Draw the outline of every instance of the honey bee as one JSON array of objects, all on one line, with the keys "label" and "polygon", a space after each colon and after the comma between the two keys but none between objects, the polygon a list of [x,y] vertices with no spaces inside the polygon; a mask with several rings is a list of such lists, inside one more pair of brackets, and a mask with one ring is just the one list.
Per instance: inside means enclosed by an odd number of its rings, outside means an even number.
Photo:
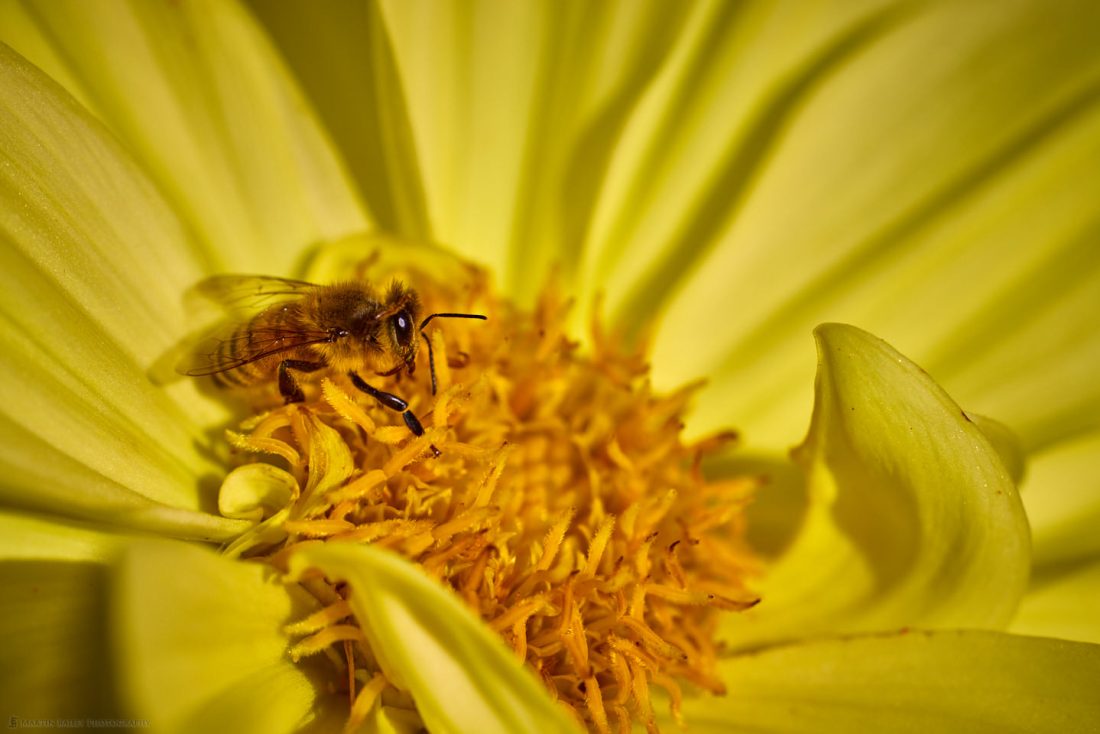
[{"label": "honey bee", "polygon": [[[275,379],[286,404],[306,399],[295,373],[307,374],[326,369],[346,374],[354,385],[387,408],[401,413],[407,427],[416,436],[424,435],[423,427],[404,399],[374,387],[360,376],[359,370],[369,370],[380,376],[414,372],[421,338],[428,323],[437,318],[487,319],[485,315],[461,313],[433,313],[420,320],[421,306],[417,292],[397,280],[381,295],[369,284],[361,281],[319,285],[302,281],[264,276],[221,275],[208,278],[195,285],[196,292],[241,316],[227,320],[197,344],[191,355],[177,366],[177,372],[194,377],[211,376],[218,385],[226,387],[251,387]],[[433,396],[437,387],[431,344],[426,338]]]}]

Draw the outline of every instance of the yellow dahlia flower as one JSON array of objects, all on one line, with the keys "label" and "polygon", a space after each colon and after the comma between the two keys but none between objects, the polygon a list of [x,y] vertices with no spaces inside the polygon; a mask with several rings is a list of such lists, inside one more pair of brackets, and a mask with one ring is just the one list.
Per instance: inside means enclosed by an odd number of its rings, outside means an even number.
[{"label": "yellow dahlia flower", "polygon": [[[381,3],[71,2],[0,4],[0,366],[1,713],[13,728],[146,728],[155,731],[678,731],[1088,731],[1100,724],[1100,380],[1100,193],[1094,181],[1100,157],[1100,11],[1091,3]],[[280,406],[273,390],[240,401],[194,380],[152,380],[190,327],[182,296],[206,276],[227,271],[329,280],[401,274],[432,309],[486,313],[486,324],[448,322],[425,329],[439,381],[373,375],[422,418],[422,437],[331,370],[307,381],[306,401]]]}]

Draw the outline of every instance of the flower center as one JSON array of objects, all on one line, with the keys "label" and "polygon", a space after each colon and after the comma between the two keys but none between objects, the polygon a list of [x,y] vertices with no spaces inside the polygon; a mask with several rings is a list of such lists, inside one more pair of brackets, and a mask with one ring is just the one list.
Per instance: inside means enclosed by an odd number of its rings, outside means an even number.
[{"label": "flower center", "polygon": [[[370,384],[404,398],[420,418],[426,433],[415,438],[399,418],[335,374],[316,380],[304,403],[281,406],[251,420],[230,441],[254,461],[258,452],[281,456],[301,489],[290,505],[237,542],[228,552],[267,559],[280,568],[298,545],[322,541],[371,543],[406,556],[461,597],[542,678],[548,690],[597,732],[628,728],[633,720],[655,729],[650,687],[665,689],[677,719],[682,684],[721,694],[715,634],[720,612],[750,608],[757,600],[743,585],[754,561],[742,542],[743,509],[755,482],[746,478],[707,481],[700,468],[701,457],[731,440],[726,434],[687,444],[679,434],[692,387],[662,397],[651,392],[644,359],[595,327],[591,351],[583,352],[562,332],[567,308],[553,288],[546,289],[533,312],[523,312],[478,286],[470,302],[489,317],[488,322],[437,324],[429,328],[439,392],[432,397],[427,375],[376,377]],[[289,631],[306,636],[291,650],[295,657],[325,650],[355,697],[357,679],[362,682],[351,716],[360,720],[385,686],[338,586],[311,589],[326,608]],[[428,307],[460,296],[441,285],[431,291],[418,282]]]}]

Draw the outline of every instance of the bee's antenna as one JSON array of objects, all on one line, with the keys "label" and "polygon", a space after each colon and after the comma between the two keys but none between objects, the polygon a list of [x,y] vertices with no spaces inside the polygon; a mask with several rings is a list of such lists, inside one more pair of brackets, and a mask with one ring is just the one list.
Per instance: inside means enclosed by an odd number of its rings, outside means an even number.
[{"label": "bee's antenna", "polygon": [[479,314],[451,313],[437,313],[429,315],[423,319],[420,325],[421,334],[425,341],[428,350],[431,381],[431,392],[434,397],[437,391],[437,381],[434,363],[434,355],[430,340],[423,330],[432,319],[437,318],[462,318],[487,320],[487,316]]},{"label": "bee's antenna", "polygon": [[474,319],[487,320],[487,316],[479,314],[453,313],[434,313],[423,319],[420,325],[422,331],[433,318],[470,318]]}]

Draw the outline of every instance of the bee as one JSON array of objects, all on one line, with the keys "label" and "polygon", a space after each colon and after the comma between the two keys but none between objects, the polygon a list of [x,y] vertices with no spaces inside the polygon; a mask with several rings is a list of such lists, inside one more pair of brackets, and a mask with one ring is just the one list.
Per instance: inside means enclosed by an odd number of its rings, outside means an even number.
[{"label": "bee", "polygon": [[241,316],[227,320],[198,343],[189,356],[177,366],[177,372],[194,377],[210,376],[222,387],[252,387],[275,380],[286,403],[301,402],[306,398],[296,376],[326,369],[346,374],[354,386],[387,408],[401,413],[407,427],[416,437],[425,434],[420,421],[401,397],[371,386],[358,372],[369,370],[380,376],[391,376],[404,371],[413,376],[422,335],[428,348],[432,395],[437,391],[434,356],[423,329],[435,318],[487,319],[483,314],[433,313],[421,319],[421,304],[416,291],[397,280],[382,294],[366,282],[354,281],[325,285],[267,276],[219,275],[202,280],[193,290]]}]

